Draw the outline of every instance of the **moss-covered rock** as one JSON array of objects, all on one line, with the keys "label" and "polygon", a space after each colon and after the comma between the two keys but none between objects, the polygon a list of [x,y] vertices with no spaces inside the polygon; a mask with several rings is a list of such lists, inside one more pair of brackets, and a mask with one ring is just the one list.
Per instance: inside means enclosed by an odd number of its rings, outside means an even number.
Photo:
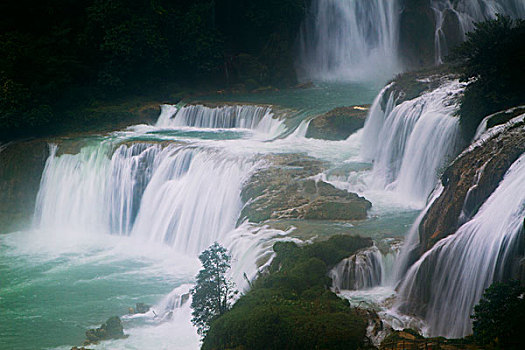
[{"label": "moss-covered rock", "polygon": [[359,220],[366,219],[368,210],[371,206],[370,202],[357,194],[338,189],[323,181],[315,181],[308,178],[321,172],[324,163],[309,157],[298,155],[275,155],[268,158],[272,165],[255,173],[245,186],[242,192],[242,199],[247,203],[241,213],[241,220],[247,219],[252,222],[260,222],[270,219],[283,219],[287,218],[319,220]]},{"label": "moss-covered rock", "polygon": [[371,239],[367,238],[347,236],[335,236],[330,239],[300,247],[291,242],[279,242],[274,245],[276,256],[270,267],[268,275],[261,276],[253,285],[251,290],[239,299],[232,309],[213,321],[202,345],[204,349],[366,349],[369,343],[366,337],[367,313],[362,310],[350,307],[348,301],[339,298],[327,288],[330,284],[330,279],[326,276],[328,269],[343,257],[354,253],[359,249],[372,245]]},{"label": "moss-covered rock", "polygon": [[322,115],[315,117],[310,123],[306,133],[306,137],[310,138],[330,140],[343,140],[353,133],[364,126],[369,106],[370,105],[362,106],[338,107]]}]

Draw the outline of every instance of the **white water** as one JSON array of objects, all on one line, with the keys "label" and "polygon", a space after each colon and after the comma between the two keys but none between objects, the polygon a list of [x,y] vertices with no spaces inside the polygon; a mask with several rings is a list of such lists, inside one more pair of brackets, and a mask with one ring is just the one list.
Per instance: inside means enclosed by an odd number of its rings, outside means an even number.
[{"label": "white water", "polygon": [[[406,68],[402,65],[403,58],[399,48],[400,17],[404,7],[402,0],[314,0],[299,37],[299,53],[298,74],[305,80],[325,81],[344,80],[360,80],[387,79]],[[430,0],[429,5],[434,14],[434,43],[428,43],[434,46],[435,63],[441,63],[454,44],[465,40],[465,34],[474,28],[474,22],[495,18],[497,13],[519,18],[525,18],[525,3],[521,0]],[[443,25],[446,13],[453,18],[456,24],[452,29],[454,38],[445,38]]]},{"label": "white water", "polygon": [[271,107],[251,105],[227,105],[215,107],[209,107],[201,105],[189,105],[178,108],[171,105],[163,105],[160,116],[156,124],[157,127],[167,128],[190,127],[220,129],[227,129],[231,128],[240,129],[248,129],[275,136],[284,131],[285,127],[280,120],[275,117]]},{"label": "white water", "polygon": [[425,205],[428,196],[436,184],[439,172],[446,162],[458,152],[461,144],[459,129],[459,119],[453,115],[457,108],[455,99],[458,93],[464,88],[464,84],[454,81],[443,83],[441,87],[420,96],[412,100],[406,101],[394,107],[394,98],[391,93],[388,98],[385,109],[380,106],[388,90],[384,89],[375,101],[371,109],[363,131],[363,145],[361,149],[361,154],[364,159],[370,159],[374,163],[369,185],[371,188],[390,190],[403,197],[405,201],[421,207]]},{"label": "white water", "polygon": [[313,0],[310,17],[306,19],[299,39],[300,45],[300,57],[298,68],[300,75],[307,79],[328,81],[347,80],[364,80],[385,79],[400,71],[397,54],[398,32],[397,15],[400,9],[398,1],[370,0],[363,1],[349,0]]},{"label": "white water", "polygon": [[428,334],[450,337],[461,337],[471,333],[471,321],[469,316],[474,306],[479,300],[483,292],[493,281],[500,280],[508,270],[513,256],[523,236],[523,219],[525,215],[525,192],[522,187],[525,182],[525,155],[522,155],[511,167],[498,187],[482,206],[474,217],[458,229],[456,233],[438,242],[431,250],[426,253],[410,268],[400,289],[400,298],[398,309],[404,312],[414,312],[424,318],[428,325]]},{"label": "white water", "polygon": [[329,274],[332,279],[332,289],[338,292],[342,290],[357,290],[368,289],[374,287],[388,285],[392,274],[392,270],[398,251],[397,247],[394,247],[386,253],[382,253],[376,246],[363,250],[348,258],[344,259],[331,270]]}]

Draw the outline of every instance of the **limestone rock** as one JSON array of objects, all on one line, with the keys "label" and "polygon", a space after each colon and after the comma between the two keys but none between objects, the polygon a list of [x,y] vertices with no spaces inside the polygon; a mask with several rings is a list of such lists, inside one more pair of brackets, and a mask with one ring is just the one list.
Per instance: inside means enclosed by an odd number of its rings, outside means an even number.
[{"label": "limestone rock", "polygon": [[350,193],[336,188],[332,185],[323,181],[313,181],[310,177],[321,172],[322,163],[312,158],[298,155],[277,155],[272,157],[273,166],[265,168],[254,174],[242,192],[242,197],[246,204],[241,214],[241,220],[247,219],[252,222],[260,222],[272,219],[298,219],[321,220],[359,220],[366,219],[368,210],[371,206],[370,202],[354,193]]},{"label": "limestone rock", "polygon": [[315,117],[310,123],[306,135],[307,138],[312,138],[330,140],[343,140],[353,133],[364,126],[369,106],[368,104],[363,106],[338,107],[322,115]]},{"label": "limestone rock", "polygon": [[433,203],[420,224],[419,231],[421,245],[419,254],[422,254],[429,249],[439,240],[455,232],[460,225],[474,216],[480,207],[496,188],[511,165],[525,150],[525,120],[511,126],[481,142],[459,156],[445,171],[441,179],[444,189],[440,196]]}]

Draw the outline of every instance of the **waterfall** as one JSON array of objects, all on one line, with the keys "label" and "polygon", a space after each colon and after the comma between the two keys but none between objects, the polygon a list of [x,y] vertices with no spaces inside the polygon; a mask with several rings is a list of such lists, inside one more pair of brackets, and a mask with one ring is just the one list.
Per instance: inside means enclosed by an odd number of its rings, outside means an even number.
[{"label": "waterfall", "polygon": [[188,105],[180,108],[170,105],[163,105],[161,108],[161,114],[156,125],[158,127],[190,127],[220,129],[229,128],[251,129],[264,133],[273,135],[283,131],[284,126],[281,121],[276,118],[271,107],[266,106],[246,105],[227,105],[215,107],[209,107],[201,105]]},{"label": "waterfall", "polygon": [[400,298],[397,307],[401,312],[420,315],[427,323],[431,334],[454,338],[468,335],[472,330],[470,316],[474,306],[480,299],[485,289],[494,281],[500,280],[507,275],[513,258],[523,241],[525,209],[525,192],[522,187],[525,182],[525,154],[514,162],[499,185],[471,220],[462,225],[454,234],[443,239],[427,252],[409,269],[400,289]]},{"label": "waterfall", "polygon": [[383,254],[378,247],[375,246],[361,251],[348,258],[344,259],[333,268],[328,274],[332,279],[332,288],[335,290],[357,290],[366,289],[382,285],[386,285],[390,283],[390,278],[394,261],[398,253],[398,246],[392,246],[390,250]]},{"label": "waterfall", "polygon": [[440,196],[444,189],[443,184],[439,183],[438,184],[431,195],[426,207],[421,211],[415,221],[412,225],[407,235],[396,260],[393,269],[392,282],[397,283],[402,279],[408,268],[415,259],[413,255],[419,246],[419,227],[426,214],[436,199]]},{"label": "waterfall", "polygon": [[[406,10],[412,10],[407,12],[406,16],[425,15],[424,3],[415,5],[403,0],[314,0],[299,36],[299,53],[298,74],[301,78],[319,81],[348,80],[371,80],[388,78],[408,67],[404,67],[403,56],[400,47],[400,24]],[[431,0],[428,5],[434,20],[434,42],[429,42],[427,47],[434,48],[434,63],[440,63],[453,47],[466,39],[466,33],[474,28],[474,22],[495,18],[497,13],[517,18],[525,18],[525,3],[521,0]],[[419,30],[410,26],[410,30]]]},{"label": "waterfall", "polygon": [[182,252],[197,254],[216,240],[221,239],[221,235],[234,229],[242,206],[240,195],[242,185],[256,165],[254,161],[232,156],[212,150],[171,144],[164,147],[157,144],[144,144],[120,145],[111,156],[112,148],[108,141],[96,146],[84,147],[78,155],[56,155],[57,147],[53,146],[45,168],[37,201],[35,220],[36,225],[42,229],[79,231],[94,230],[116,234],[137,236],[147,240],[163,242]]},{"label": "waterfall", "polygon": [[371,179],[371,187],[381,189],[391,190],[406,198],[407,202],[425,204],[428,196],[437,182],[439,170],[449,158],[455,155],[461,143],[458,118],[453,116],[458,107],[454,99],[465,85],[456,80],[443,83],[439,88],[411,100],[406,101],[394,107],[393,91],[389,96],[384,111],[382,105],[387,89],[383,90],[372,106],[364,128],[363,135],[362,158],[374,161]]},{"label": "waterfall", "polygon": [[516,18],[525,18],[525,3],[521,0],[461,0],[457,1],[445,0],[432,0],[431,7],[434,12],[435,18],[435,34],[434,39],[436,63],[442,63],[444,58],[455,45],[465,40],[466,33],[474,29],[474,23],[490,19],[496,18],[496,14],[500,14],[510,16]]},{"label": "waterfall", "polygon": [[371,0],[313,0],[311,12],[304,24],[299,38],[300,52],[299,67],[299,75],[308,79],[319,80],[368,80],[389,77],[400,70],[397,58],[398,26],[399,1]]}]

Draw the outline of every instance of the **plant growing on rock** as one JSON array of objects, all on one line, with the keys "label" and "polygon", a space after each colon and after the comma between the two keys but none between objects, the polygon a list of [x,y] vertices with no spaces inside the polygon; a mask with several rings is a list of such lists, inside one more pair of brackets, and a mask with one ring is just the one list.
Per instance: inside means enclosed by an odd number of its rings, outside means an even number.
[{"label": "plant growing on rock", "polygon": [[191,306],[193,309],[192,316],[192,322],[197,328],[200,335],[205,336],[210,327],[211,322],[217,317],[223,314],[231,308],[231,303],[233,298],[238,292],[235,290],[233,282],[226,277],[226,273],[230,268],[231,257],[225,248],[216,242],[207,249],[203,251],[199,257],[203,267],[198,273],[196,286],[191,290],[192,300]]}]

